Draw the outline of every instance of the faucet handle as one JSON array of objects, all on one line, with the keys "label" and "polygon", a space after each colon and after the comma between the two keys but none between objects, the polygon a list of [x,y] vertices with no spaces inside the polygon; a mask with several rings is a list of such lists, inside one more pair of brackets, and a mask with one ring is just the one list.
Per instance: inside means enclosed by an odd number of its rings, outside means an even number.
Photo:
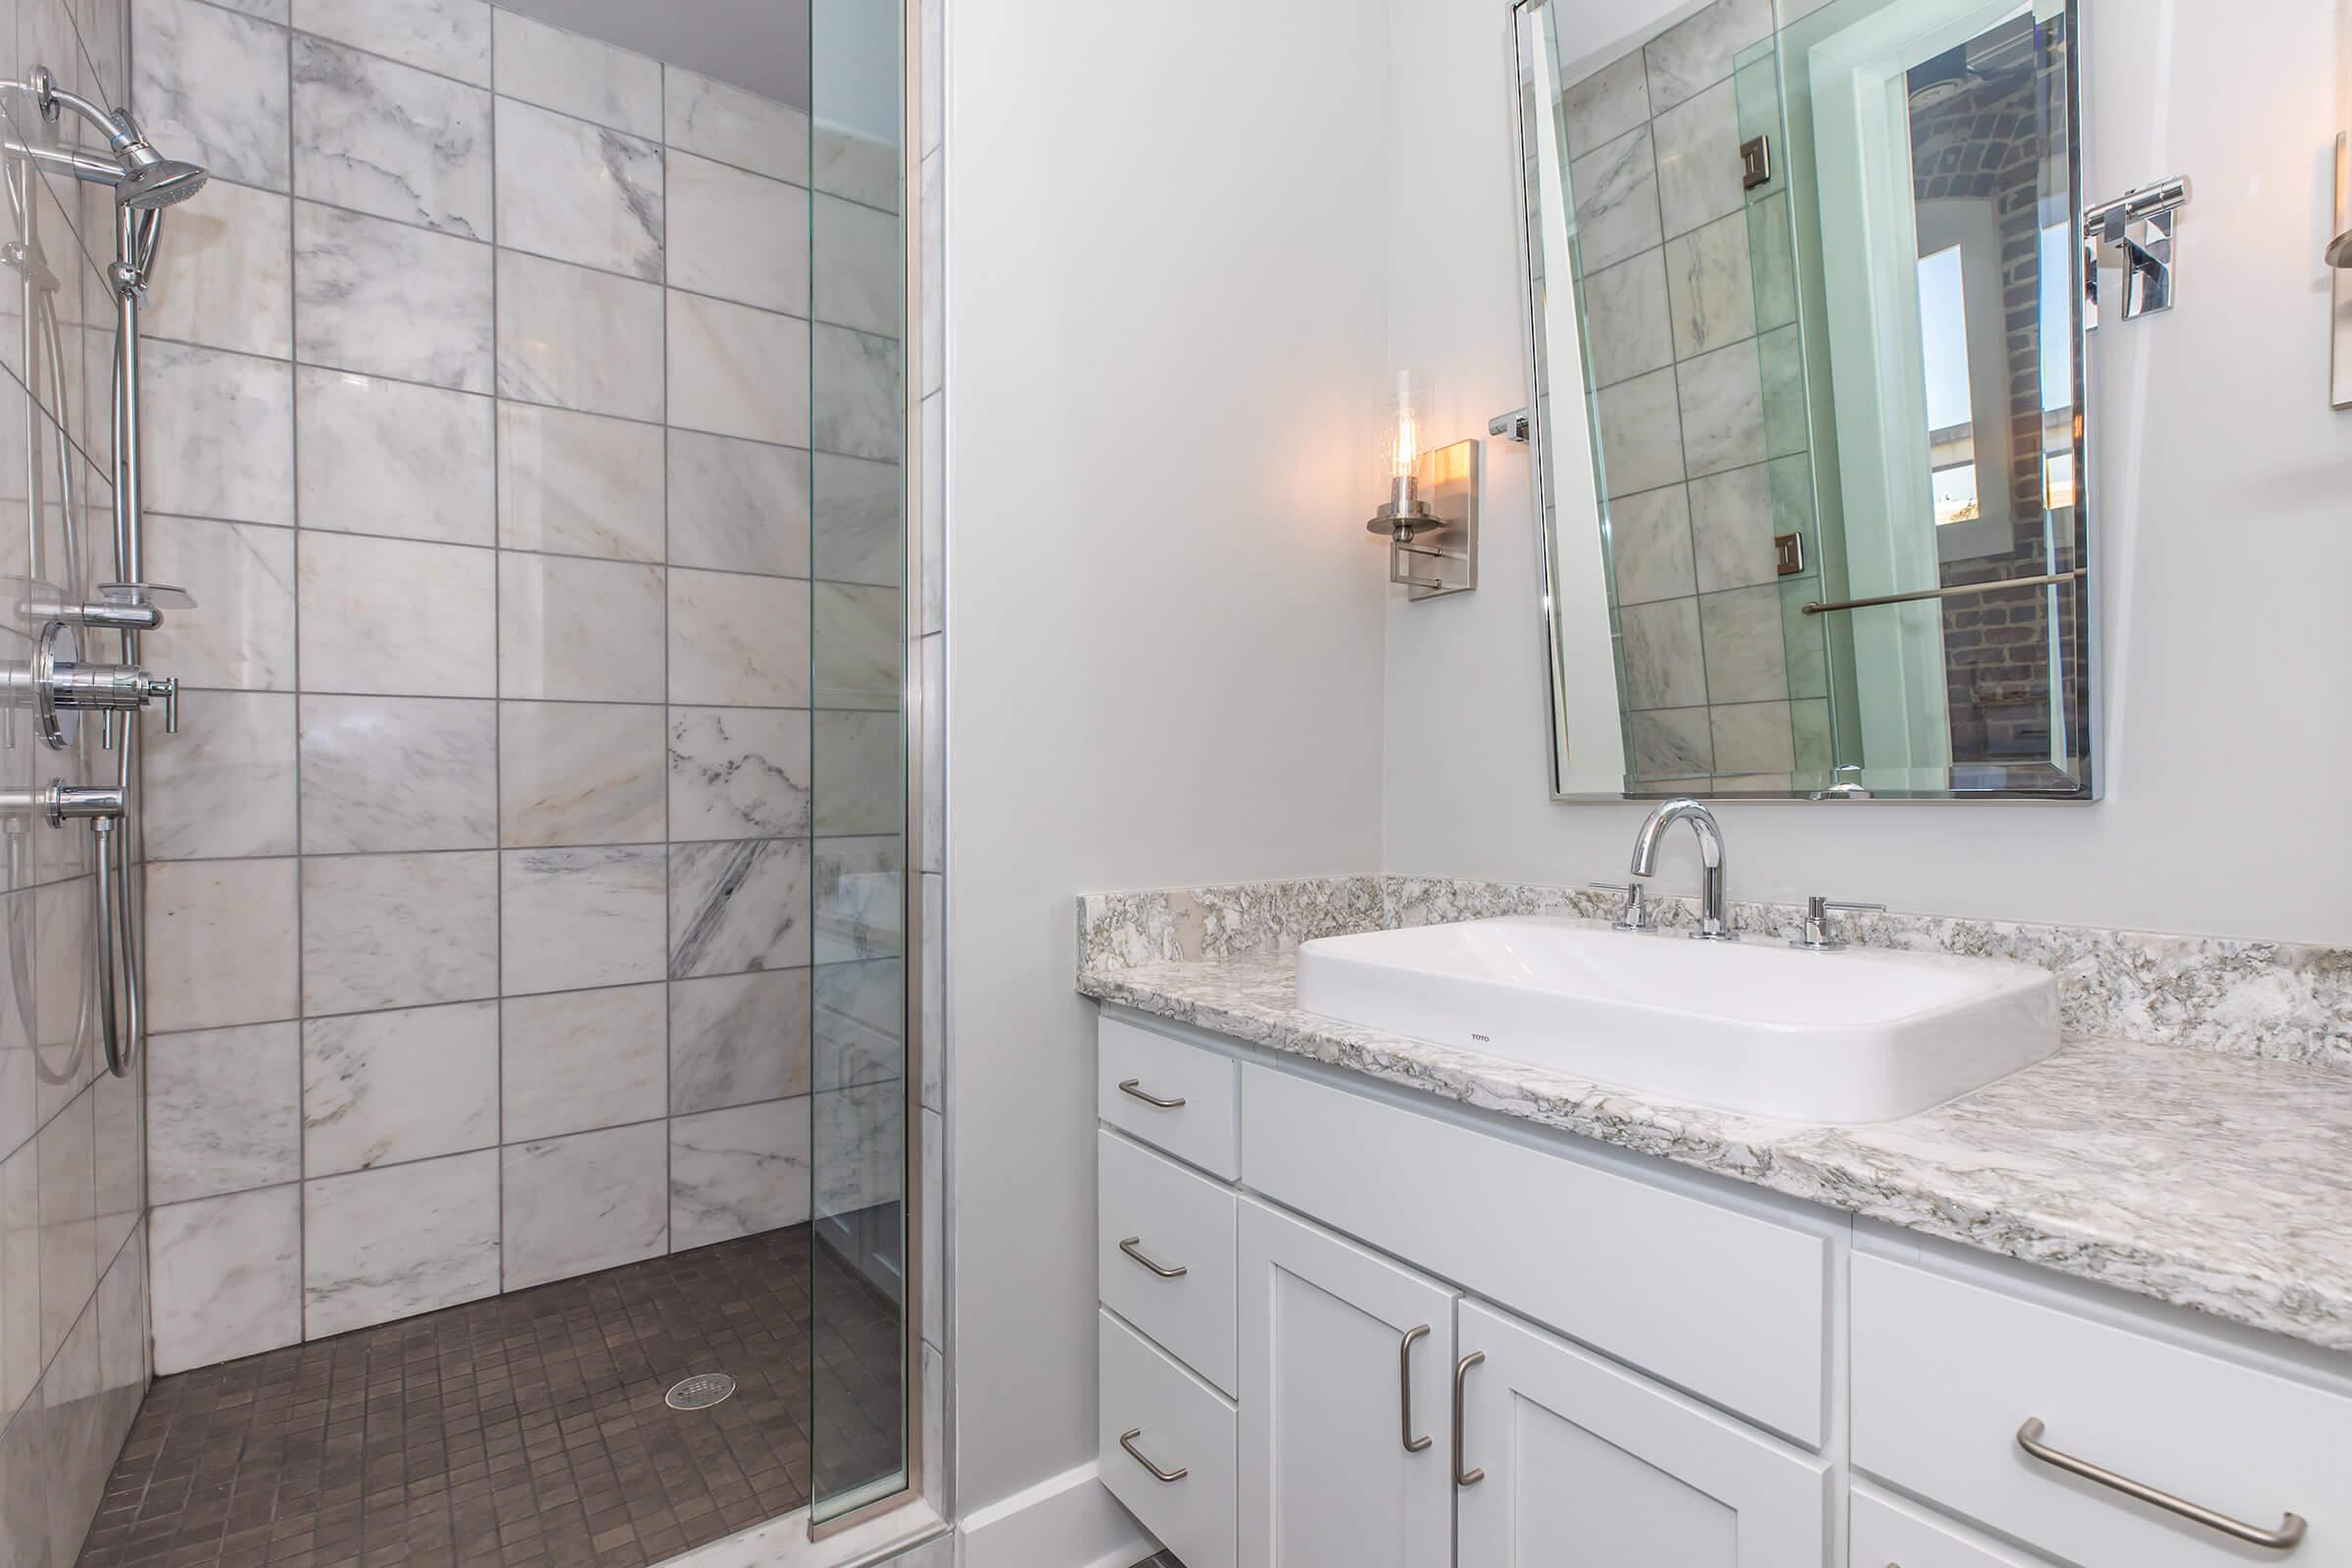
[{"label": "faucet handle", "polygon": [[1646,890],[1643,884],[1637,882],[1621,884],[1593,881],[1587,884],[1590,890],[1611,892],[1623,895],[1625,902],[1620,916],[1613,924],[1614,929],[1631,932],[1647,932],[1655,929],[1655,923],[1649,916],[1646,904]]},{"label": "faucet handle", "polygon": [[1808,897],[1806,912],[1799,936],[1788,939],[1788,946],[1809,951],[1835,951],[1851,945],[1834,932],[1831,918],[1833,911],[1851,912],[1884,912],[1886,906],[1878,903],[1834,901],[1821,894]]}]

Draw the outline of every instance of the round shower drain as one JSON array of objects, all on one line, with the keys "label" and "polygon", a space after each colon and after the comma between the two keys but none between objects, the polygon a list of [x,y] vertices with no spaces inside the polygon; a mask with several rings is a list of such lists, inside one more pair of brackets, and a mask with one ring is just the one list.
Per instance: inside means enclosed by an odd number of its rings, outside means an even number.
[{"label": "round shower drain", "polygon": [[735,1392],[737,1382],[730,1376],[720,1372],[690,1377],[678,1383],[667,1392],[664,1401],[671,1407],[682,1410],[697,1410],[711,1407],[723,1401]]}]

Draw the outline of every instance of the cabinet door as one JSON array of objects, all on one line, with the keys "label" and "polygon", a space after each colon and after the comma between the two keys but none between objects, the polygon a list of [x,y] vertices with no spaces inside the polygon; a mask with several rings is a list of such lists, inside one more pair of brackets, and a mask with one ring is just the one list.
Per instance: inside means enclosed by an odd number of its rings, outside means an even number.
[{"label": "cabinet door", "polygon": [[1473,1480],[1459,1489],[1460,1568],[1823,1568],[1829,1544],[1829,1466],[1699,1404],[1480,1303],[1463,1301],[1457,1313],[1464,1431],[1459,1463]]},{"label": "cabinet door", "polygon": [[1247,1198],[1241,1204],[1241,1564],[1254,1568],[1448,1568],[1452,1557],[1449,1387],[1454,1293],[1402,1266]]}]

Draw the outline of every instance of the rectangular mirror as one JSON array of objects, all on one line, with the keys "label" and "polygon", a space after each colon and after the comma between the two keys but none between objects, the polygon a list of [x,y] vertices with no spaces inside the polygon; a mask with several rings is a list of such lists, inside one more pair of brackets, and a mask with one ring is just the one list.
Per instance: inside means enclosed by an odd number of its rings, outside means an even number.
[{"label": "rectangular mirror", "polygon": [[1567,799],[1647,796],[2089,800],[2097,796],[2097,705],[2083,425],[2084,337],[2075,6],[2058,0],[1524,0],[1516,12],[1539,503],[1544,523],[1555,794]]}]

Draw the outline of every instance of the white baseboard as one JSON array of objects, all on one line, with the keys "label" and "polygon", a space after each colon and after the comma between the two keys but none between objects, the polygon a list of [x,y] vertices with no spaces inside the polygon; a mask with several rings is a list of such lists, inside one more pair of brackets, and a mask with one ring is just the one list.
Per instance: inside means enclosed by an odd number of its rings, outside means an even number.
[{"label": "white baseboard", "polygon": [[1068,1471],[970,1515],[959,1525],[961,1568],[1131,1568],[1157,1550],[1157,1544],[1099,1482],[1096,1464],[1090,1463]]}]

